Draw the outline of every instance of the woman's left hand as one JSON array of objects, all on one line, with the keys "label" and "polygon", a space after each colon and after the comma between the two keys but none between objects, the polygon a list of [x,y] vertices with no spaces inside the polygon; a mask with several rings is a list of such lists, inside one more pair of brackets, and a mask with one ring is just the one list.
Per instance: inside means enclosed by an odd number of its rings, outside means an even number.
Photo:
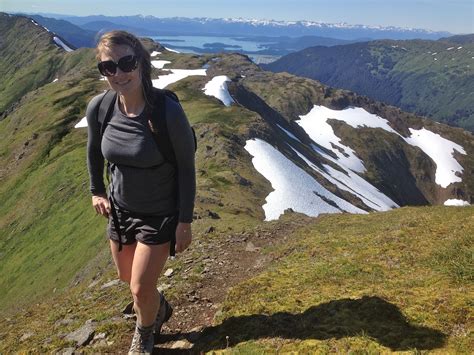
[{"label": "woman's left hand", "polygon": [[184,223],[180,222],[177,227],[176,230],[176,252],[180,253],[187,249],[190,244],[191,244],[192,238],[191,223]]}]

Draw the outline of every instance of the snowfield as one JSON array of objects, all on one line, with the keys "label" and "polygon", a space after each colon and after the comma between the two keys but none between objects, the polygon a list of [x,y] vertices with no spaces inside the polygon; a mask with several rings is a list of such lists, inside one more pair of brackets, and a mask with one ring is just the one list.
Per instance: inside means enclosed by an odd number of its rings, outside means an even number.
[{"label": "snowfield", "polygon": [[227,86],[227,82],[231,81],[229,77],[223,75],[221,76],[217,76],[207,83],[203,89],[204,93],[209,96],[213,96],[220,100],[225,106],[230,106],[234,101],[229,92]]},{"label": "snowfield", "polygon": [[162,69],[164,66],[164,65],[172,63],[170,61],[162,60],[152,60],[151,62],[152,66],[158,69]]},{"label": "snowfield", "polygon": [[338,158],[338,164],[360,173],[366,172],[363,161],[359,159],[351,148],[343,145],[335,134],[332,128],[328,122],[329,119],[334,119],[342,121],[355,128],[361,127],[380,128],[388,132],[398,135],[409,144],[419,148],[434,161],[437,167],[436,172],[436,183],[444,188],[455,182],[459,182],[463,180],[455,174],[462,173],[463,169],[461,165],[457,162],[453,155],[455,151],[461,154],[466,154],[465,150],[459,145],[440,136],[424,128],[420,130],[410,129],[411,136],[407,138],[402,136],[390,127],[388,121],[376,115],[369,113],[362,108],[350,107],[343,110],[334,110],[321,106],[315,105],[313,109],[306,115],[299,116],[302,120],[296,121],[308,134],[312,140],[325,148],[334,152]]},{"label": "snowfield", "polygon": [[163,69],[171,72],[170,74],[161,76],[157,79],[152,80],[154,87],[162,89],[166,88],[169,85],[185,78],[189,76],[206,76],[206,69],[194,69],[190,70],[186,69]]},{"label": "snowfield", "polygon": [[469,202],[457,199],[449,199],[443,204],[446,206],[470,206]]},{"label": "snowfield", "polygon": [[53,39],[56,44],[60,47],[64,49],[65,51],[70,52],[74,50],[72,49],[65,44],[61,39],[55,36],[54,35]]},{"label": "snowfield", "polygon": [[278,218],[286,209],[290,208],[297,212],[303,213],[309,216],[317,216],[322,213],[340,213],[344,211],[352,213],[367,213],[367,212],[354,206],[330,192],[309,175],[281,153],[265,141],[258,139],[253,139],[246,142],[245,148],[253,157],[252,162],[256,170],[264,176],[271,184],[274,191],[269,194],[266,198],[266,203],[262,206],[265,212],[266,220],[273,220]]}]

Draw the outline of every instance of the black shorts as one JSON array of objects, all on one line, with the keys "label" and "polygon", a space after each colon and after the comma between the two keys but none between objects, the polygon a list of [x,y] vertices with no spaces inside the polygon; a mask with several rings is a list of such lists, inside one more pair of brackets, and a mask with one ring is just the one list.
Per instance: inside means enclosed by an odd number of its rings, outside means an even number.
[{"label": "black shorts", "polygon": [[[122,244],[129,245],[136,243],[138,241],[144,244],[153,245],[163,244],[175,239],[175,234],[178,223],[178,214],[168,216],[148,215],[139,214],[121,208],[115,205],[115,209],[120,230]],[[108,221],[107,232],[109,238],[119,243],[119,237],[116,230],[112,215],[110,212]]]}]

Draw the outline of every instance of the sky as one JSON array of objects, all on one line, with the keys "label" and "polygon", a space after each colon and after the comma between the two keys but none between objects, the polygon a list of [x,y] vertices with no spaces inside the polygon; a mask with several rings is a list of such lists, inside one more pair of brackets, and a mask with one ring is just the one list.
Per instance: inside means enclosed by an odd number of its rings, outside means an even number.
[{"label": "sky", "polygon": [[236,17],[262,19],[287,20],[305,20],[332,23],[345,22],[351,24],[391,26],[418,28],[439,31],[447,31],[455,34],[460,33],[474,33],[474,0],[198,0],[136,0],[132,1],[118,0],[0,0],[0,11],[7,12],[50,13],[65,14],[82,16],[89,15],[152,15],[158,17],[210,17],[215,18]]}]

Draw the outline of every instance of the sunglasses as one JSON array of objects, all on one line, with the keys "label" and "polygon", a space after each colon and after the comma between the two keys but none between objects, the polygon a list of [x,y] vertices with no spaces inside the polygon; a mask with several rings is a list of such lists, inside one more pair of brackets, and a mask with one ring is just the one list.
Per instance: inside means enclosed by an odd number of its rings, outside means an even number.
[{"label": "sunglasses", "polygon": [[117,66],[123,72],[131,72],[138,67],[138,58],[134,55],[130,55],[120,58],[117,63],[111,60],[103,61],[98,63],[98,68],[100,72],[103,76],[111,76],[115,75],[117,71]]}]

